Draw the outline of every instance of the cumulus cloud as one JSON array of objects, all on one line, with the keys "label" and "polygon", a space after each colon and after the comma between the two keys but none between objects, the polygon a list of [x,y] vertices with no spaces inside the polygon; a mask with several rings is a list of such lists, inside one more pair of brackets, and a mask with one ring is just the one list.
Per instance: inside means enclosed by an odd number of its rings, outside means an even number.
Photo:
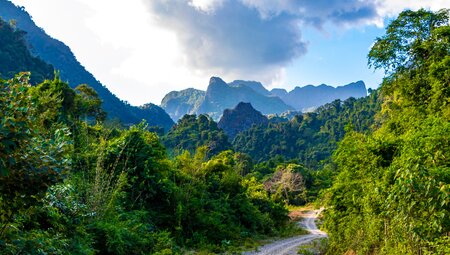
[{"label": "cumulus cloud", "polygon": [[306,53],[308,44],[302,37],[302,27],[308,26],[322,27],[327,21],[339,25],[366,24],[372,22],[377,17],[376,6],[373,1],[350,0],[340,1],[318,0],[314,1],[306,0],[209,0],[145,0],[152,16],[158,25],[165,27],[175,32],[183,51],[186,64],[195,70],[213,74],[235,74],[247,77],[269,72],[274,76],[278,75],[287,64]]},{"label": "cumulus cloud", "polygon": [[163,0],[152,0],[147,2],[152,14],[160,25],[175,31],[183,49],[188,65],[193,68],[203,70],[215,70],[226,69],[230,71],[252,71],[271,66],[283,66],[292,59],[300,56],[306,52],[306,44],[301,37],[301,32],[295,18],[288,14],[281,14],[269,19],[262,19],[258,11],[238,1],[215,1],[218,5],[199,5],[200,2],[190,2],[182,0],[167,1]]},{"label": "cumulus cloud", "polygon": [[372,23],[377,16],[377,1],[346,0],[317,0],[313,1],[307,0],[282,0],[278,1],[266,0],[242,0],[242,2],[249,6],[256,8],[260,12],[263,17],[268,18],[278,15],[281,13],[288,13],[305,23],[314,25],[320,27],[327,22],[331,22],[337,25],[356,25]]},{"label": "cumulus cloud", "polygon": [[197,8],[206,12],[211,12],[223,3],[224,0],[192,0],[189,4]]},{"label": "cumulus cloud", "polygon": [[421,8],[429,9],[435,11],[439,10],[443,8],[450,8],[450,1],[446,0],[413,0],[409,1],[399,0],[379,0],[379,6],[378,11],[381,17],[391,17],[395,16],[403,10],[406,9],[417,10]]},{"label": "cumulus cloud", "polygon": [[[338,71],[324,68],[323,63],[310,61],[319,56],[331,64],[337,55],[342,60],[342,54],[333,55],[332,51],[326,51],[329,56],[318,55],[324,46],[318,40],[327,38],[304,37],[306,27],[320,28],[332,36],[339,30],[375,24],[381,28],[386,17],[394,17],[405,8],[417,9],[423,7],[435,10],[450,6],[450,0],[241,0],[146,0],[132,1],[110,0],[72,0],[68,1],[50,0],[31,1],[27,0],[10,0],[17,4],[25,6],[37,23],[53,36],[67,43],[84,66],[116,94],[136,105],[151,102],[157,103],[169,90],[179,90],[189,87],[204,89],[211,75],[218,75],[229,81],[236,79],[258,80],[269,86],[286,86],[288,79],[290,83],[309,82],[300,69],[299,61],[309,48],[311,56],[303,58],[311,68],[321,70],[319,80],[323,81],[324,77],[335,80],[337,76],[345,76]],[[352,36],[349,40],[356,41],[367,35],[358,32],[356,37]],[[366,51],[361,53],[364,64]]]}]

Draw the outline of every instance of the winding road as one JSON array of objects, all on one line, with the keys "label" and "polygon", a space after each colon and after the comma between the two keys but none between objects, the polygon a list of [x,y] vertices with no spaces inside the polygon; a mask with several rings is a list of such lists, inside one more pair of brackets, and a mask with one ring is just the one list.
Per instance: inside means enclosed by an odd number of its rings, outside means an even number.
[{"label": "winding road", "polygon": [[323,209],[310,211],[302,215],[303,219],[304,220],[300,223],[310,234],[280,240],[257,248],[257,251],[242,253],[245,255],[284,255],[297,254],[298,247],[311,241],[317,239],[327,237],[326,233],[318,229],[315,223],[315,221]]}]

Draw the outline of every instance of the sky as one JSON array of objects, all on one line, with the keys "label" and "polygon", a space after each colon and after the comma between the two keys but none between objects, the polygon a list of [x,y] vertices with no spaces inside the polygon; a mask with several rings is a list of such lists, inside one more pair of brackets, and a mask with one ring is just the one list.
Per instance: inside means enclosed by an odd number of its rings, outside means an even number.
[{"label": "sky", "polygon": [[173,90],[181,90],[191,87],[206,90],[210,76],[218,76],[229,82],[239,79],[260,81],[268,88],[283,88],[290,90],[297,86],[326,84],[334,86],[344,85],[362,79],[369,88],[378,88],[384,73],[367,68],[367,55],[376,37],[384,35],[384,27],[403,10],[424,8],[434,10],[450,7],[450,0],[232,0],[40,0],[10,0],[17,5],[24,6],[35,22],[51,36],[63,42],[70,47],[81,64],[116,95],[134,105],[140,105],[151,102],[159,105],[164,95]]}]

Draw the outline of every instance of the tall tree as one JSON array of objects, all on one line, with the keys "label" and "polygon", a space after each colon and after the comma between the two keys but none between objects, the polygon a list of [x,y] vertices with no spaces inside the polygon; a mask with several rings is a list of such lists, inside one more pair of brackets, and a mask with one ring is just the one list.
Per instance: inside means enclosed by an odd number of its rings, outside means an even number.
[{"label": "tall tree", "polygon": [[381,94],[384,102],[380,113],[381,125],[374,133],[367,135],[352,132],[347,134],[334,155],[334,161],[338,167],[339,175],[330,191],[325,225],[329,233],[331,249],[335,252],[341,253],[350,252],[358,254],[450,254],[450,239],[448,235],[450,228],[450,141],[448,134],[450,126],[450,39],[449,9],[434,12],[421,9],[417,11],[404,11],[387,27],[385,35],[377,39],[369,55],[369,65],[386,70],[386,75],[381,86]]}]

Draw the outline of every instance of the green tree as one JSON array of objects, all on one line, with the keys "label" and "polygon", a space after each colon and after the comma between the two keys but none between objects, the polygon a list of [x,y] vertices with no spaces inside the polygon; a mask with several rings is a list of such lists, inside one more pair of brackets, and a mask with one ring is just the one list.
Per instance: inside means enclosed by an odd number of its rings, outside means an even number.
[{"label": "green tree", "polygon": [[31,72],[29,78],[30,83],[34,85],[42,82],[46,79],[52,79],[54,70],[53,66],[46,63],[41,59],[31,54],[28,48],[28,44],[25,39],[26,32],[18,29],[14,26],[13,22],[9,23],[5,21],[0,16],[0,78],[7,79],[11,79],[18,73],[27,71]]},{"label": "green tree", "polygon": [[178,122],[162,139],[164,145],[175,155],[181,154],[185,150],[187,150],[193,154],[198,147],[205,146],[208,150],[207,154],[210,156],[215,155],[222,151],[229,150],[231,146],[226,135],[209,116],[200,114],[198,117],[194,115],[184,115]]},{"label": "green tree", "polygon": [[61,124],[57,124],[48,129],[40,125],[38,109],[30,93],[29,73],[22,73],[10,80],[0,82],[0,203],[0,238],[4,240],[10,240],[17,232],[22,233],[24,225],[32,223],[36,215],[33,208],[40,202],[48,187],[61,179],[63,173],[69,170],[72,149],[69,128]]},{"label": "green tree", "polygon": [[448,65],[450,58],[449,54],[450,44],[449,9],[443,9],[437,12],[433,12],[422,9],[417,11],[403,11],[398,18],[390,23],[387,28],[384,36],[377,39],[368,56],[369,64],[377,69],[384,69],[387,74],[383,82],[382,93],[389,98],[388,102],[396,106],[406,107],[411,106],[430,110],[434,112],[440,110],[448,114],[450,106],[448,100],[450,95]]},{"label": "green tree", "polygon": [[180,171],[176,181],[178,185],[176,215],[176,233],[181,242],[195,246],[210,243],[215,244],[218,252],[223,249],[223,243],[234,242],[250,237],[258,233],[270,234],[287,222],[287,211],[281,206],[271,201],[261,183],[257,183],[255,179],[246,182],[240,174],[241,164],[237,155],[230,151],[223,152],[207,160],[206,154],[207,148],[201,146],[196,154],[192,156],[187,151],[175,159],[176,168]]},{"label": "green tree", "polygon": [[266,125],[254,126],[246,131],[239,133],[233,141],[233,146],[235,150],[248,154],[257,162],[266,161],[281,155],[285,160],[297,159],[305,166],[312,169],[320,169],[325,163],[330,161],[331,154],[337,148],[337,142],[341,140],[345,135],[347,126],[351,126],[356,130],[362,132],[368,132],[377,122],[374,116],[381,106],[381,102],[379,98],[378,91],[373,91],[368,97],[358,99],[350,98],[344,101],[336,100],[332,103],[326,104],[320,107],[314,112],[296,116],[292,120],[288,121],[273,123]]},{"label": "green tree", "polygon": [[81,84],[74,89],[77,94],[75,101],[76,106],[77,110],[76,113],[78,118],[82,117],[87,118],[91,117],[95,119],[95,121],[99,122],[103,122],[106,118],[106,114],[103,110],[101,106],[102,102],[97,93],[94,89],[86,84]]},{"label": "green tree", "polygon": [[434,12],[421,9],[417,11],[404,11],[387,27],[385,36],[378,38],[369,54],[369,64],[377,68],[384,68],[387,74],[380,88],[383,99],[382,110],[377,114],[381,125],[371,134],[348,133],[332,158],[338,167],[339,174],[328,194],[328,208],[324,222],[330,237],[330,246],[333,251],[344,253],[350,251],[361,254],[447,254],[450,243],[447,236],[450,230],[450,180],[449,155],[450,141],[448,136],[449,122],[450,82],[449,75],[450,37],[449,10]]}]

